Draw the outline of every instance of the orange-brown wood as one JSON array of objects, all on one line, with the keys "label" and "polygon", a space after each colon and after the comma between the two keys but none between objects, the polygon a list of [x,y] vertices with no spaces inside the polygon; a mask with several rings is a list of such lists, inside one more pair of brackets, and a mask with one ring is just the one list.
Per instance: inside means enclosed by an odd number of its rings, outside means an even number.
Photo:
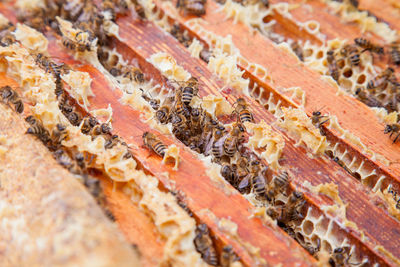
[{"label": "orange-brown wood", "polygon": [[[133,155],[143,166],[148,172],[156,176],[166,188],[174,180],[175,187],[186,194],[189,207],[201,221],[207,223],[218,240],[224,244],[231,244],[244,263],[249,266],[256,264],[257,260],[242,246],[242,242],[249,242],[252,246],[260,248],[261,257],[273,265],[281,262],[287,266],[298,264],[305,266],[310,265],[314,260],[294,241],[288,238],[282,230],[264,226],[258,218],[249,219],[251,212],[251,205],[240,194],[228,195],[220,191],[220,186],[211,181],[205,171],[206,167],[190,152],[185,149],[181,143],[176,144],[181,148],[180,156],[182,160],[179,165],[179,171],[174,171],[170,165],[164,165],[160,164],[161,159],[142,146],[142,137],[143,132],[151,130],[148,125],[140,120],[140,112],[120,104],[119,99],[121,95],[121,91],[112,89],[105,78],[97,69],[73,60],[51,39],[49,50],[52,55],[63,59],[63,61],[80,70],[88,72],[92,78],[92,87],[95,97],[90,98],[90,109],[104,108],[111,104],[113,111],[113,125],[114,133],[120,136],[129,143],[137,145],[138,149],[132,151]],[[238,236],[243,241],[237,241],[219,229],[216,221],[204,212],[209,209],[218,218],[228,218],[238,225]],[[148,66],[143,69],[156,80],[163,80],[153,67]],[[170,137],[162,136],[161,138],[167,144],[173,142]],[[147,41],[141,44],[143,48],[148,46]],[[196,169],[196,176],[193,175],[192,171]],[[290,253],[291,258],[284,257]],[[167,170],[169,177],[164,176]],[[144,27],[145,23],[139,22]],[[140,62],[144,63],[143,58]]]},{"label": "orange-brown wood", "polygon": [[[311,160],[305,156],[305,150],[294,147],[294,142],[290,140],[286,140],[286,144],[284,152],[285,163],[284,167],[294,170],[295,184],[297,187],[303,182],[307,180],[314,184],[328,182],[332,180],[339,184],[339,188],[342,198],[351,204],[348,208],[348,217],[351,221],[355,221],[371,239],[379,243],[383,241],[385,247],[393,253],[398,253],[396,248],[399,244],[394,244],[389,235],[383,238],[381,230],[375,228],[376,234],[370,227],[370,222],[362,219],[366,217],[365,212],[358,207],[368,207],[385,217],[382,221],[383,224],[389,223],[393,226],[386,227],[393,230],[393,234],[397,234],[395,229],[399,226],[397,222],[371,203],[368,196],[362,192],[356,196],[351,188],[357,187],[357,182],[339,167],[331,162],[321,159]],[[185,51],[175,48],[180,45],[169,36],[163,36],[156,27],[138,22],[127,17],[119,19],[120,32],[121,38],[126,41],[127,46],[134,50],[142,56],[147,57],[154,53],[161,51],[169,53],[177,60],[178,64],[182,66],[197,78],[198,76],[203,86],[200,95],[212,94],[216,95],[220,94],[218,88],[222,88],[222,84],[213,83],[213,76],[202,61],[193,58]],[[253,100],[249,100],[256,119],[263,119],[269,123],[275,121],[274,117]],[[321,201],[314,196],[309,196],[314,205],[321,206],[327,200]],[[233,104],[238,95],[228,97],[228,100]],[[160,43],[161,35],[164,44],[161,46],[153,46],[152,43]],[[130,52],[125,49],[119,52],[126,56]],[[140,34],[146,30],[147,35]],[[313,166],[313,171],[310,172],[310,166]],[[353,183],[353,187],[348,185]]]},{"label": "orange-brown wood", "polygon": [[[400,159],[400,146],[392,144],[388,136],[383,134],[384,125],[379,122],[374,112],[362,103],[347,95],[337,96],[337,89],[320,79],[320,75],[301,64],[297,59],[276,47],[271,41],[257,33],[250,33],[248,27],[239,23],[234,28],[230,26],[231,21],[224,18],[224,14],[214,12],[217,8],[215,2],[209,2],[207,7],[208,11],[203,18],[206,22],[203,27],[221,36],[231,35],[234,43],[241,50],[241,55],[251,63],[256,63],[267,68],[271,80],[258,81],[258,84],[268,91],[272,91],[276,96],[290,96],[281,89],[299,86],[306,92],[306,112],[310,115],[314,111],[324,107],[323,112],[337,116],[342,127],[359,137],[365,145],[391,162],[388,166],[368,156],[364,155],[369,164],[375,165],[377,170],[389,178],[391,182],[400,183],[400,171],[398,163]],[[359,154],[363,154],[361,150],[341,138],[335,138],[351,150],[358,150]],[[187,19],[183,17],[176,17],[182,24]],[[248,66],[239,63],[239,67],[247,70]],[[252,39],[252,42],[244,41]],[[338,137],[338,133],[332,132]],[[297,106],[293,101],[292,105]]]}]

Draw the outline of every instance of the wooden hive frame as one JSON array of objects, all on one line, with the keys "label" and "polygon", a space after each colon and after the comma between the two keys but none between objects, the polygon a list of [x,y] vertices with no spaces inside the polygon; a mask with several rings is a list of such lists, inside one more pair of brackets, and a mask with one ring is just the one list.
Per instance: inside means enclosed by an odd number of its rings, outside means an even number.
[{"label": "wooden hive frame", "polygon": [[[96,95],[90,98],[91,109],[104,108],[110,102],[113,108],[113,130],[126,141],[137,146],[133,156],[141,164],[141,168],[160,179],[164,191],[168,191],[173,183],[175,188],[185,193],[188,206],[198,222],[205,222],[210,228],[218,247],[231,244],[245,266],[257,265],[259,259],[242,245],[247,242],[260,249],[260,256],[273,266],[281,262],[286,266],[297,264],[312,265],[317,263],[303,249],[280,229],[272,225],[264,224],[257,218],[251,218],[252,205],[239,194],[226,195],[219,187],[228,185],[217,185],[208,178],[205,170],[206,166],[174,138],[167,136],[161,137],[166,144],[174,143],[180,148],[182,160],[179,165],[179,171],[174,171],[171,166],[159,164],[161,159],[153,155],[149,157],[148,149],[142,147],[141,133],[151,128],[140,120],[140,112],[120,103],[121,92],[110,87],[102,74],[92,66],[72,59],[57,43],[57,37],[50,32],[46,35],[50,41],[49,53],[62,59],[74,68],[88,72],[93,79],[92,87]],[[381,187],[385,188],[390,184],[400,184],[398,164],[386,164],[365,154],[361,149],[344,138],[334,129],[324,127],[328,140],[346,150],[350,155],[364,160],[364,166],[376,170],[376,174],[362,190],[359,181],[326,157],[310,159],[305,148],[295,146],[295,142],[281,128],[273,126],[274,130],[284,136],[286,144],[283,153],[285,160],[284,167],[292,170],[291,187],[304,192],[309,206],[318,214],[331,220],[334,234],[354,245],[372,261],[381,265],[393,265],[399,255],[399,241],[392,236],[398,236],[399,222],[393,218],[383,209],[374,205],[372,189],[382,175],[387,176]],[[271,93],[282,106],[299,108],[300,104],[290,99],[290,95],[281,89],[299,86],[306,92],[306,102],[304,108],[309,116],[319,107],[324,106],[324,112],[336,115],[341,126],[357,136],[374,152],[393,162],[398,162],[400,155],[398,145],[392,145],[390,140],[382,132],[382,125],[370,109],[355,99],[346,95],[337,95],[337,89],[320,79],[320,75],[299,63],[297,59],[279,49],[269,40],[260,34],[251,32],[244,24],[232,24],[232,20],[226,20],[222,13],[212,12],[217,9],[215,2],[208,2],[206,15],[202,17],[204,29],[221,36],[231,34],[234,45],[239,48],[243,59],[237,65],[246,72],[244,76],[264,90],[258,94],[257,100],[246,98],[251,105],[256,121],[262,119],[271,125],[278,119],[264,105]],[[142,22],[131,16],[124,16],[117,19],[120,30],[121,40],[113,39],[113,45],[127,60],[137,60],[145,75],[158,83],[165,84],[167,79],[146,59],[158,52],[166,52],[195,77],[199,77],[201,85],[200,96],[213,95],[224,96],[232,105],[242,93],[233,91],[228,97],[218,90],[225,85],[207,67],[206,63],[192,57],[177,41],[150,22]],[[109,203],[120,227],[127,237],[143,251],[143,261],[150,266],[159,258],[164,245],[148,217],[141,213],[126,197],[118,185],[115,193],[107,177],[102,177]],[[358,229],[345,227],[322,210],[324,206],[333,204],[331,199],[310,192],[304,185],[305,180],[314,185],[332,181],[338,185],[340,196],[346,203],[351,203],[347,208],[347,219],[355,223]],[[325,12],[318,8],[317,16],[313,18],[319,21],[323,32],[330,39],[337,37],[352,39],[361,34],[354,25],[344,25],[334,16],[329,16],[332,28],[327,27]],[[203,211],[208,209],[218,218],[228,218],[237,224],[239,239],[221,230],[216,221]],[[287,26],[281,31],[302,40],[320,41],[313,36],[306,36],[289,22],[278,14],[272,17]],[[179,23],[206,45],[212,47],[201,31],[187,24],[187,18],[175,13],[169,20]],[[264,79],[250,68],[252,62],[268,69],[269,80]],[[10,7],[1,6],[0,11],[15,22],[14,14]],[[368,5],[369,1],[361,1],[360,8],[369,10],[375,6]],[[293,16],[295,20],[304,17],[300,9],[295,9]],[[394,258],[376,250],[377,245],[384,247]],[[171,12],[168,8],[157,2],[157,7],[164,12]],[[324,6],[318,1],[311,1],[310,5],[317,7]],[[368,217],[368,213],[374,214],[374,225]],[[198,175],[194,177],[190,174],[193,169],[197,170]],[[127,216],[129,211],[138,216]],[[169,174],[168,178],[163,175],[166,170]],[[142,238],[138,238],[140,228]],[[251,43],[244,41],[251,39]]]}]

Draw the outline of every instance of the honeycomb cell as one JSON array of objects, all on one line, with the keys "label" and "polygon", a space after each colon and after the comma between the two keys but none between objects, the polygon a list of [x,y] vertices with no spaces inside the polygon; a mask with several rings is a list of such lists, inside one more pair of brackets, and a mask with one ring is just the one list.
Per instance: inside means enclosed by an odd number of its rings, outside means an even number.
[{"label": "honeycomb cell", "polygon": [[314,225],[312,221],[306,220],[303,223],[303,228],[304,234],[308,236],[311,235],[314,230]]}]

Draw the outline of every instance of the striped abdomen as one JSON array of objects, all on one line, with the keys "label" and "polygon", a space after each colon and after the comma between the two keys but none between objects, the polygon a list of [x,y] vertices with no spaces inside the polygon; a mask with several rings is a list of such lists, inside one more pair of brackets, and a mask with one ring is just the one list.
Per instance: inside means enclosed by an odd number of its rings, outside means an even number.
[{"label": "striped abdomen", "polygon": [[224,151],[225,154],[229,157],[233,157],[236,151],[236,138],[231,137],[227,137],[229,138],[226,138],[223,145]]},{"label": "striped abdomen", "polygon": [[159,141],[155,141],[155,142],[152,147],[152,148],[156,154],[160,155],[160,156],[164,157],[165,153],[166,147],[162,142],[158,140]]},{"label": "striped abdomen", "polygon": [[265,189],[266,185],[264,178],[262,176],[258,175],[259,176],[254,177],[253,185],[253,189],[256,195],[259,196],[264,196],[266,191]]},{"label": "striped abdomen", "polygon": [[241,123],[248,122],[253,122],[253,117],[251,113],[246,109],[244,109],[240,111],[239,115]]},{"label": "striped abdomen", "polygon": [[185,87],[182,92],[182,101],[185,105],[189,105],[194,95],[194,89],[191,87]]}]

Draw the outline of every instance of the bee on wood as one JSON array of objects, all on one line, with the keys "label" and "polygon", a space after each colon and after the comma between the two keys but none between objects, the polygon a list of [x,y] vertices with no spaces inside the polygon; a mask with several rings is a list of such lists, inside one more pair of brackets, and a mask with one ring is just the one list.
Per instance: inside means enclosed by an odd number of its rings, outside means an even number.
[{"label": "bee on wood", "polygon": [[302,193],[297,191],[293,191],[286,204],[282,210],[281,216],[279,217],[278,221],[283,224],[288,225],[288,223],[300,220],[304,217],[303,216],[300,211],[306,202]]},{"label": "bee on wood", "polygon": [[159,99],[155,99],[150,96],[146,95],[143,89],[141,87],[140,89],[142,92],[142,98],[149,103],[152,108],[154,109],[152,110],[158,110],[160,106],[160,101]]},{"label": "bee on wood", "polygon": [[276,176],[272,179],[272,180],[268,185],[266,197],[267,197],[267,200],[274,203],[276,196],[280,193],[284,193],[289,183],[289,177],[288,173],[285,171]]},{"label": "bee on wood", "polygon": [[190,112],[188,107],[183,103],[182,98],[182,91],[178,90],[176,93],[175,97],[174,108],[174,113],[179,115],[183,115],[185,118],[189,118],[190,116]]},{"label": "bee on wood", "polygon": [[109,124],[107,123],[102,123],[100,124],[96,124],[90,131],[90,135],[93,136],[103,135],[107,135],[111,134],[111,128]]},{"label": "bee on wood", "polygon": [[155,116],[158,121],[162,124],[166,124],[166,123],[170,122],[172,113],[171,110],[170,106],[172,106],[174,101],[174,97],[169,97],[164,100],[163,105],[159,107],[159,108],[156,112]]},{"label": "bee on wood", "polygon": [[24,110],[24,105],[22,101],[17,92],[7,85],[0,88],[0,94],[2,101],[6,104],[10,104],[10,103],[14,105],[14,108],[17,113],[22,113]]},{"label": "bee on wood", "polygon": [[345,266],[350,265],[358,265],[361,263],[353,263],[349,262],[349,261],[351,257],[350,250],[351,250],[349,246],[344,246],[346,247],[341,247],[335,248],[329,260],[329,264],[333,267]]},{"label": "bee on wood", "polygon": [[240,259],[233,250],[233,249],[231,245],[227,245],[223,247],[220,258],[220,266],[223,267],[230,267],[233,262],[240,260]]},{"label": "bee on wood", "polygon": [[351,65],[354,66],[358,66],[360,63],[360,52],[358,47],[354,45],[351,45],[347,44],[342,48],[340,52],[342,56],[349,59]]},{"label": "bee on wood", "polygon": [[238,150],[238,146],[243,139],[243,135],[244,129],[241,125],[242,124],[237,124],[237,127],[235,124],[232,129],[225,139],[224,138],[223,147],[223,151],[225,155],[231,158]]},{"label": "bee on wood", "polygon": [[201,108],[192,108],[191,112],[190,121],[190,125],[191,133],[192,135],[196,135],[201,134],[201,126],[202,112]]},{"label": "bee on wood", "polygon": [[[121,142],[121,141],[118,135],[112,135],[104,144],[104,148],[106,149],[110,149],[112,148],[119,143],[123,143],[125,142]],[[130,157],[128,156],[127,156],[128,158]],[[130,153],[129,154],[130,156]]]},{"label": "bee on wood", "polygon": [[181,90],[181,94],[182,102],[187,106],[189,105],[191,101],[194,96],[197,96],[199,90],[198,87],[198,82],[197,78],[193,77],[192,77],[178,90]]},{"label": "bee on wood", "polygon": [[42,122],[38,120],[38,119],[31,115],[25,118],[26,122],[30,123],[30,127],[28,128],[26,133],[29,134],[36,136],[36,137],[43,142],[47,147],[51,139],[48,130],[43,126]]},{"label": "bee on wood", "polygon": [[313,124],[318,128],[319,128],[325,123],[330,120],[329,119],[323,120],[323,119],[329,116],[326,116],[322,115],[320,111],[315,111],[312,113],[312,117],[311,119]]},{"label": "bee on wood", "polygon": [[310,254],[314,256],[319,252],[321,247],[321,243],[320,238],[315,239],[317,240],[317,244],[316,247],[312,244],[310,242],[306,242],[303,246]]},{"label": "bee on wood", "polygon": [[250,185],[252,189],[256,196],[260,197],[264,197],[266,192],[266,185],[264,177],[261,174],[261,165],[259,161],[255,160],[250,163],[250,168],[249,173],[246,177],[241,180],[238,186],[238,191],[242,191]]},{"label": "bee on wood", "polygon": [[399,41],[395,41],[390,44],[390,48],[389,52],[390,54],[390,58],[391,62],[392,62],[397,65],[400,65],[400,43]]},{"label": "bee on wood", "polygon": [[81,115],[78,113],[74,111],[71,112],[67,114],[66,113],[66,117],[70,122],[71,124],[75,126],[79,126],[82,120]]},{"label": "bee on wood", "polygon": [[51,134],[51,138],[53,145],[56,148],[52,148],[55,150],[60,146],[62,141],[67,138],[68,134],[66,128],[66,126],[59,123],[59,124],[56,125],[55,130],[54,128]]},{"label": "bee on wood", "polygon": [[89,133],[92,129],[93,128],[98,124],[99,124],[96,118],[91,116],[86,116],[82,121],[81,128],[81,132],[85,134],[89,134]]},{"label": "bee on wood", "polygon": [[188,14],[193,15],[200,16],[204,15],[206,11],[205,8],[206,0],[178,0],[176,6],[179,10],[183,10],[185,15]]},{"label": "bee on wood", "polygon": [[[225,150],[225,146],[227,146],[228,152],[229,154],[231,150],[230,146],[232,142],[235,142],[235,138],[231,137],[230,140],[228,136],[224,137],[225,133],[224,131],[215,128],[212,133],[212,155],[217,159],[221,159],[224,154]],[[227,142],[226,139],[227,139],[229,140]]]},{"label": "bee on wood", "polygon": [[375,92],[376,89],[384,89],[387,85],[390,82],[394,82],[394,71],[393,69],[389,67],[384,70],[374,78],[368,82],[367,87],[370,91]]},{"label": "bee on wood", "polygon": [[371,107],[383,107],[383,105],[377,98],[370,94],[364,89],[360,88],[357,88],[355,92],[356,97],[362,102],[368,106]]},{"label": "bee on wood", "polygon": [[220,172],[223,178],[227,181],[232,185],[234,185],[237,179],[236,170],[236,165],[235,167],[228,163],[224,162],[221,167],[221,171]]},{"label": "bee on wood", "polygon": [[246,122],[254,122],[254,119],[252,113],[249,111],[247,102],[246,102],[244,98],[238,98],[234,105],[235,107],[236,105],[234,112],[236,112],[239,120],[242,124]]},{"label": "bee on wood", "polygon": [[388,124],[386,125],[384,130],[384,134],[388,134],[390,133],[389,137],[390,139],[395,132],[397,135],[393,141],[394,144],[400,136],[400,125],[396,123],[394,124]]},{"label": "bee on wood", "polygon": [[301,61],[304,62],[304,53],[302,48],[299,44],[298,42],[292,42],[291,47],[292,50]]},{"label": "bee on wood", "polygon": [[363,50],[360,52],[369,51],[380,55],[384,54],[384,50],[382,46],[379,46],[371,42],[370,40],[363,38],[359,37],[361,38],[355,38],[354,40],[355,44],[362,48]]},{"label": "bee on wood", "polygon": [[201,254],[203,260],[210,265],[215,266],[219,265],[218,264],[218,259],[216,251],[211,238],[209,232],[208,228],[206,224],[201,224],[197,226],[195,231],[196,235],[194,239],[194,243],[197,251]]},{"label": "bee on wood", "polygon": [[158,155],[162,157],[164,157],[166,149],[167,149],[166,145],[154,134],[149,132],[145,132],[142,137],[144,145],[154,152]]},{"label": "bee on wood", "polygon": [[335,51],[331,50],[327,52],[327,60],[329,72],[330,76],[336,81],[338,81],[340,75],[339,70],[336,59],[335,58],[334,52]]},{"label": "bee on wood", "polygon": [[135,81],[137,83],[144,83],[145,81],[143,72],[138,68],[136,67],[131,66],[123,68],[122,73],[123,77],[127,78],[131,81]]},{"label": "bee on wood", "polygon": [[188,47],[191,45],[192,41],[192,40],[185,31],[181,27],[178,23],[175,23],[172,27],[170,33],[175,39],[186,47]]}]

